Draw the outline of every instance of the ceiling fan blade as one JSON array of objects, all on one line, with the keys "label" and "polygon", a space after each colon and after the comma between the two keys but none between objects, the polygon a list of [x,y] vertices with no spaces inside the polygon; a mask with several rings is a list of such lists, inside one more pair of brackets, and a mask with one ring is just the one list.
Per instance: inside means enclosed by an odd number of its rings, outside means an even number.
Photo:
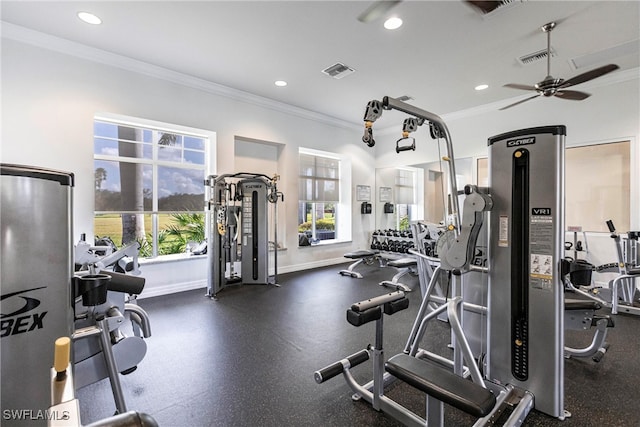
[{"label": "ceiling fan blade", "polygon": [[584,92],[571,90],[558,90],[555,94],[555,96],[557,96],[563,99],[572,100],[583,100],[592,95]]},{"label": "ceiling fan blade", "polygon": [[483,14],[487,14],[491,12],[501,6],[506,2],[502,1],[469,0],[464,1],[474,8],[479,10]]},{"label": "ceiling fan blade", "polygon": [[562,83],[559,87],[563,88],[579,84],[596,78],[616,70],[620,67],[614,64],[609,64],[586,72],[569,79]]},{"label": "ceiling fan blade", "polygon": [[364,23],[368,23],[373,21],[384,15],[388,11],[392,8],[403,0],[380,0],[374,2],[362,13],[358,16],[358,20]]},{"label": "ceiling fan blade", "polygon": [[533,91],[537,90],[536,87],[528,85],[518,84],[512,83],[510,84],[506,84],[502,86],[505,87],[511,88],[515,89],[528,90],[533,90]]},{"label": "ceiling fan blade", "polygon": [[530,97],[529,97],[517,102],[506,106],[499,109],[500,110],[504,110],[512,107],[523,103],[538,97],[540,95],[535,95]]}]

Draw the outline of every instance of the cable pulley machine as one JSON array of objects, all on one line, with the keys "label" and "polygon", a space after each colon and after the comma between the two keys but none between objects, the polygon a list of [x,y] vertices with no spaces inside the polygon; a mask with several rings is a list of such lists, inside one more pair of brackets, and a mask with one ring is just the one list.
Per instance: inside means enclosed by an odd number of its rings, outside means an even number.
[{"label": "cable pulley machine", "polygon": [[[374,307],[364,309],[355,303],[348,311],[347,320],[355,326],[376,320],[376,344],[314,373],[318,384],[341,373],[357,396],[407,425],[444,426],[444,403],[449,404],[478,418],[476,425],[493,425],[508,405],[512,408],[505,425],[520,426],[532,408],[562,420],[571,414],[564,409],[564,287],[562,282],[561,263],[564,245],[564,149],[566,130],[564,126],[549,126],[518,130],[489,138],[490,188],[465,187],[464,215],[462,219],[458,204],[454,156],[448,129],[439,116],[393,98],[385,98],[368,102],[364,118],[365,126],[363,141],[371,148],[374,144],[372,125],[384,110],[399,110],[414,117],[404,121],[402,138],[396,143],[396,152],[415,149],[415,144],[404,146],[397,145],[421,124],[429,122],[431,136],[446,142],[451,195],[451,211],[448,216],[449,223],[437,242],[439,265],[433,272],[404,352],[385,361],[382,344],[382,318],[406,307],[403,295],[390,294]],[[419,347],[427,322],[446,314],[451,327],[452,360],[435,357]],[[426,393],[426,417],[422,418],[384,395],[384,387],[391,378],[399,379]],[[450,294],[440,306],[430,303],[430,291],[442,270],[452,279]],[[357,383],[350,372],[351,368],[366,361],[373,356],[373,381],[363,386]],[[487,240],[487,266],[477,266],[473,260],[481,240]],[[467,301],[464,294],[466,289],[482,294],[481,304]],[[470,310],[479,314],[472,323],[483,323],[480,329],[468,324],[465,315]],[[473,273],[481,273],[488,281],[479,285]],[[468,376],[474,381],[459,380]]]},{"label": "cable pulley machine", "polygon": [[265,284],[277,286],[277,251],[278,247],[277,226],[277,203],[284,200],[284,196],[277,188],[278,174],[271,177],[262,174],[242,173],[213,175],[204,182],[209,188],[209,205],[208,258],[209,264],[207,296],[215,299],[218,292],[229,286],[243,284]]}]

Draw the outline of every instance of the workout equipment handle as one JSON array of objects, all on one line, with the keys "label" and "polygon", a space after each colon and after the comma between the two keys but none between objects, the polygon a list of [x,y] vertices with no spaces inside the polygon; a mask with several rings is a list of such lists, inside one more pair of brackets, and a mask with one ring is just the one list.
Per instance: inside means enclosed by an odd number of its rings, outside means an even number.
[{"label": "workout equipment handle", "polygon": [[599,363],[602,359],[609,348],[609,343],[605,343],[601,348],[599,348],[592,358],[593,362]]},{"label": "workout equipment handle", "polygon": [[614,225],[612,221],[613,220],[607,220],[606,223],[608,228],[611,233],[615,233],[616,230]]},{"label": "workout equipment handle", "polygon": [[128,275],[110,271],[101,270],[99,274],[106,274],[112,278],[108,286],[108,290],[113,291],[126,293],[132,295],[139,295],[143,291],[145,284],[145,278]]},{"label": "workout equipment handle", "polygon": [[368,350],[364,349],[347,357],[315,372],[314,375],[315,381],[320,384],[340,374],[345,370],[358,365],[368,360],[369,358],[369,354]]}]

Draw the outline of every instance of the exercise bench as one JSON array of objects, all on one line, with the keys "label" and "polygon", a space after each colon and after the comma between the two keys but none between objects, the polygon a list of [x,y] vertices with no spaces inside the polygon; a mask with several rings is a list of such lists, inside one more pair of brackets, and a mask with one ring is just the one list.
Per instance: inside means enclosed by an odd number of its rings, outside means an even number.
[{"label": "exercise bench", "polygon": [[384,267],[384,263],[379,256],[379,252],[370,250],[359,250],[357,251],[349,252],[343,255],[346,258],[356,260],[356,261],[349,265],[347,269],[340,270],[339,274],[344,276],[348,276],[359,279],[363,278],[362,274],[354,270],[356,267],[363,263],[370,265],[377,259],[380,263],[380,267]]},{"label": "exercise bench", "polygon": [[[404,353],[396,355],[384,363],[383,334],[383,324],[384,314],[391,315],[408,307],[409,301],[401,290],[353,304],[347,311],[347,321],[356,327],[376,320],[375,344],[357,352],[314,373],[315,380],[319,384],[342,373],[347,383],[357,396],[370,403],[375,410],[383,411],[407,426],[443,425],[444,417],[444,404],[450,405],[467,413],[488,423],[490,418],[495,415],[496,408],[504,403],[506,392],[500,391],[497,397],[480,379],[480,383],[470,381],[439,364],[435,361],[419,359]],[[427,419],[422,418],[388,397],[384,395],[385,376],[390,375],[427,394]],[[370,353],[373,358],[373,382],[363,386],[356,382],[350,369],[370,359]],[[457,298],[449,302],[452,310],[460,304],[461,299]]]},{"label": "exercise bench", "polygon": [[396,268],[399,271],[393,276],[391,280],[385,280],[380,282],[378,285],[392,287],[405,292],[409,292],[413,289],[405,284],[399,282],[400,278],[407,274],[415,273],[417,268],[417,259],[414,257],[403,257],[403,258],[388,260],[387,266]]}]

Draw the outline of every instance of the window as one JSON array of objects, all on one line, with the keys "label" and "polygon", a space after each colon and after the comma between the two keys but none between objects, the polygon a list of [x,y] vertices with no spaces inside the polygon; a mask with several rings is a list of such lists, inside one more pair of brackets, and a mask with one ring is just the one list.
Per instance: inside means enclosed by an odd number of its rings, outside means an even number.
[{"label": "window", "polygon": [[608,232],[606,221],[611,219],[619,232],[627,232],[630,228],[630,203],[631,197],[630,180],[630,141],[609,143],[566,148],[565,154],[565,198],[566,202],[565,221],[566,226],[582,226],[582,230]]},{"label": "window", "polygon": [[413,210],[415,210],[416,204],[416,191],[417,187],[416,182],[416,174],[414,170],[406,169],[396,169],[395,184],[396,204],[395,229],[401,231],[410,230],[410,220],[413,219]]},{"label": "window", "polygon": [[[631,199],[631,152],[630,141],[624,141],[602,144],[568,147],[565,151],[565,226],[581,226],[584,231],[609,232],[605,222],[611,218],[618,231],[625,232],[631,228],[631,211],[630,207]],[[481,186],[488,182],[488,159],[479,158],[477,165],[477,183]]]},{"label": "window", "polygon": [[299,194],[298,221],[299,245],[304,246],[310,243],[318,243],[322,241],[330,241],[350,239],[350,217],[349,211],[350,193],[343,177],[350,175],[350,164],[348,160],[334,154],[300,148],[299,154]]},{"label": "window", "polygon": [[141,244],[141,255],[147,257],[185,252],[190,242],[202,242],[205,237],[204,207],[209,137],[205,134],[190,134],[165,128],[121,122],[97,117],[94,121],[94,166],[95,180],[94,235],[101,237],[110,237],[118,247],[136,240]]}]

